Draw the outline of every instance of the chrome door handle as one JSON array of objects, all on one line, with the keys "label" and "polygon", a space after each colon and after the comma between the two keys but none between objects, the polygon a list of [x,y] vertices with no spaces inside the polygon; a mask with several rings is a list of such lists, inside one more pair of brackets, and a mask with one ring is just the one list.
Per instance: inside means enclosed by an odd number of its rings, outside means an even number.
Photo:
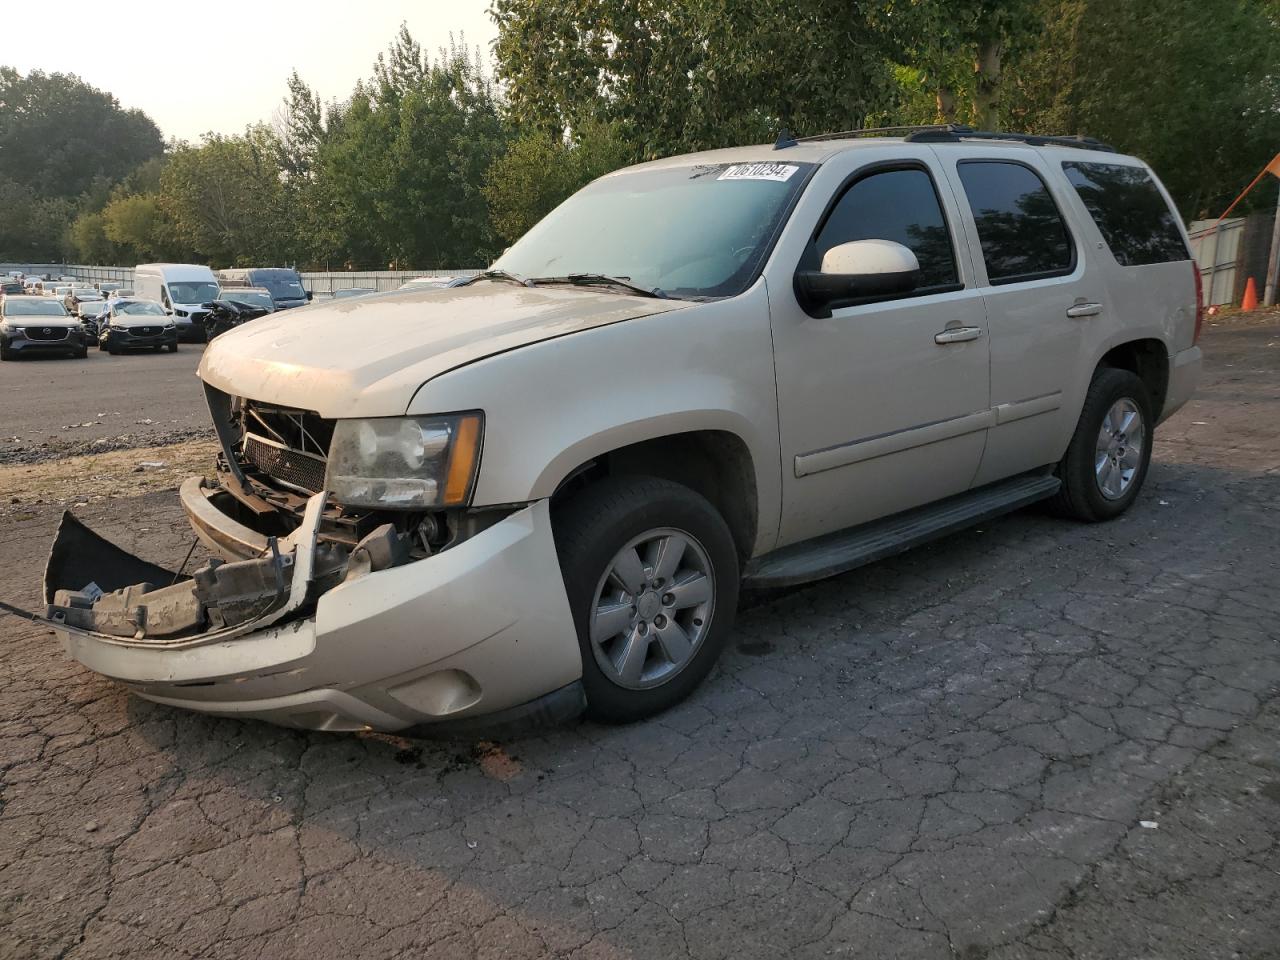
[{"label": "chrome door handle", "polygon": [[1091,317],[1099,315],[1102,311],[1102,305],[1099,303],[1079,303],[1069,307],[1066,311],[1066,317],[1073,319],[1078,319]]},{"label": "chrome door handle", "polygon": [[934,339],[936,344],[943,345],[971,341],[980,338],[983,332],[981,327],[953,327],[945,330],[935,335]]}]

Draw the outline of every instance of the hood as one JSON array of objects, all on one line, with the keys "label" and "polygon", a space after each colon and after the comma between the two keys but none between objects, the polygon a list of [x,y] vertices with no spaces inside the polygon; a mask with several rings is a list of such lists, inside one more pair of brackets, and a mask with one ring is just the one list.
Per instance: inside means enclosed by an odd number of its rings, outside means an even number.
[{"label": "hood", "polygon": [[621,295],[597,288],[523,287],[504,282],[481,281],[465,287],[400,291],[297,308],[263,317],[217,338],[206,350],[199,369],[200,378],[225,393],[318,412],[327,418],[402,415],[421,384],[454,368],[525,345],[618,322],[691,306],[690,302]]}]

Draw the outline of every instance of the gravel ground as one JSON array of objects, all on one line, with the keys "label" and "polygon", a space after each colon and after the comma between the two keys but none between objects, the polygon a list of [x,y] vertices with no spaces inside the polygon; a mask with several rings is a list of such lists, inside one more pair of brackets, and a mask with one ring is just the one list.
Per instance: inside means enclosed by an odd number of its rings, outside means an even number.
[{"label": "gravel ground", "polygon": [[[582,723],[505,743],[424,743],[394,737],[308,734],[178,712],[134,699],[62,657],[49,633],[0,607],[0,957],[613,958],[1224,958],[1280,956],[1280,569],[1280,331],[1275,317],[1209,331],[1207,382],[1199,398],[1161,430],[1146,493],[1127,517],[1106,526],[1073,525],[1031,510],[810,588],[752,598],[741,613],[733,648],[693,699],[650,723],[611,728]],[[112,536],[162,562],[179,563],[190,542],[170,493],[87,507]],[[44,504],[0,525],[0,601],[29,607],[58,510]]]},{"label": "gravel ground", "polygon": [[3,399],[3,420],[0,426],[0,465],[35,462],[134,447],[155,446],[213,437],[200,384],[194,373],[204,349],[201,345],[182,344],[178,353],[137,353],[115,356],[91,348],[85,360],[50,357],[9,362],[0,367],[0,395]]}]

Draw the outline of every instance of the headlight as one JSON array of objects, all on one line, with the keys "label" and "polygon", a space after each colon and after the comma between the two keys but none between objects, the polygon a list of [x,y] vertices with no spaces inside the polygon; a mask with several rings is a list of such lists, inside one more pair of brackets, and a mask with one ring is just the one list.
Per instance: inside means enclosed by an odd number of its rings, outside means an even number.
[{"label": "headlight", "polygon": [[339,420],[335,427],[327,469],[326,486],[336,501],[349,506],[410,510],[463,505],[471,499],[478,466],[483,429],[483,414],[476,412],[444,416]]},{"label": "headlight", "polygon": [[11,335],[20,336],[25,335],[25,328],[20,326],[9,326],[8,331]]}]

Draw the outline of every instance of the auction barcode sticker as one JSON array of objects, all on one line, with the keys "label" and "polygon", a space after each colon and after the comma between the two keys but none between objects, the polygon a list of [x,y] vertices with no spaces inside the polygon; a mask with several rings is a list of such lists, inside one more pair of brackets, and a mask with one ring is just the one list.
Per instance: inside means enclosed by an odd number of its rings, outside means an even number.
[{"label": "auction barcode sticker", "polygon": [[800,168],[796,165],[771,162],[760,162],[756,163],[730,165],[718,176],[716,180],[761,180],[785,182]]}]

